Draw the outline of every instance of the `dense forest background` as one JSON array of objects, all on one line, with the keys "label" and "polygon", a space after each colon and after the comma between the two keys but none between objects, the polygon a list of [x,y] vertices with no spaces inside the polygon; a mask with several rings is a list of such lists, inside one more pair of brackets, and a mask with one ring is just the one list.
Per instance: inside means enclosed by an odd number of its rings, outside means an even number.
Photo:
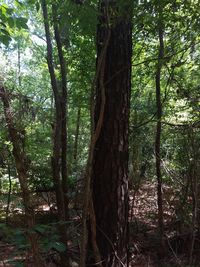
[{"label": "dense forest background", "polygon": [[130,266],[140,267],[147,266],[171,267],[176,266],[199,266],[200,252],[200,66],[200,4],[198,0],[154,0],[150,1],[120,0],[21,0],[0,0],[0,195],[0,266],[81,266],[94,266],[107,267]]}]

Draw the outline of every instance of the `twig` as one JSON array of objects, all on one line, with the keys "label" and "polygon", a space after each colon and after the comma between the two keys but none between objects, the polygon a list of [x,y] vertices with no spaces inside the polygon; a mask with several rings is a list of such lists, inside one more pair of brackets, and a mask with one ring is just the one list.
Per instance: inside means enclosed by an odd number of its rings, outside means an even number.
[{"label": "twig", "polygon": [[167,236],[165,236],[167,240],[167,242],[169,246],[169,247],[173,254],[179,266],[182,267],[181,261],[177,256],[171,245]]},{"label": "twig", "polygon": [[111,240],[110,239],[102,229],[97,225],[97,227],[99,230],[105,237],[108,241],[112,248],[115,256],[120,263],[123,267],[127,267],[126,266],[122,261],[117,254],[117,252],[116,252],[113,244]]}]

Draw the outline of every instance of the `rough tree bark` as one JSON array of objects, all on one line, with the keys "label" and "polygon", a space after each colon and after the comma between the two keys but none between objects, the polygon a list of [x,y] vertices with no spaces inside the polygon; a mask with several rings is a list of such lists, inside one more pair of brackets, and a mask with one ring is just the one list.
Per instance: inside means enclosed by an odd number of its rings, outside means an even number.
[{"label": "rough tree bark", "polygon": [[[128,259],[127,254],[128,232],[128,139],[129,117],[130,87],[131,89],[131,59],[132,49],[130,16],[119,15],[122,10],[116,1],[108,1],[102,0],[100,3],[100,15],[97,30],[97,58],[100,56],[109,30],[110,36],[105,55],[103,73],[97,77],[96,94],[96,100],[94,122],[96,128],[101,114],[102,101],[104,101],[104,111],[101,129],[94,148],[92,176],[92,196],[96,225],[96,241],[101,257],[103,267],[111,267],[126,266]],[[88,264],[94,263],[94,255],[88,256]],[[105,99],[102,98],[102,87],[104,87],[105,95]]]},{"label": "rough tree bark", "polygon": [[[81,246],[80,253],[80,262],[79,267],[85,267],[86,263],[86,251],[88,243],[88,237],[87,220],[89,215],[90,221],[89,229],[90,235],[90,242],[93,252],[93,256],[95,260],[97,266],[102,267],[101,260],[101,256],[97,245],[96,238],[96,220],[93,203],[91,196],[91,183],[93,168],[93,162],[94,152],[95,146],[100,134],[103,122],[105,107],[105,87],[103,81],[105,66],[105,59],[110,38],[110,29],[107,31],[101,52],[98,57],[97,60],[96,74],[92,86],[91,92],[93,92],[93,86],[95,86],[97,82],[98,78],[100,78],[100,84],[101,104],[98,119],[95,126],[96,126],[94,131],[93,126],[93,118],[91,118],[91,140],[89,149],[89,153],[87,163],[85,174],[84,193],[83,205],[82,226]],[[93,114],[92,109],[93,111],[93,104],[91,107],[91,115]]]},{"label": "rough tree bark", "polygon": [[163,224],[163,210],[162,189],[162,182],[161,165],[161,161],[160,146],[161,138],[162,126],[161,122],[162,116],[162,110],[161,89],[161,72],[163,64],[164,52],[164,51],[163,31],[161,23],[158,30],[159,42],[159,50],[157,67],[155,80],[156,82],[156,96],[157,116],[156,136],[155,139],[155,148],[156,166],[157,186],[157,194],[158,214],[158,225],[161,239],[163,235],[164,222]]}]

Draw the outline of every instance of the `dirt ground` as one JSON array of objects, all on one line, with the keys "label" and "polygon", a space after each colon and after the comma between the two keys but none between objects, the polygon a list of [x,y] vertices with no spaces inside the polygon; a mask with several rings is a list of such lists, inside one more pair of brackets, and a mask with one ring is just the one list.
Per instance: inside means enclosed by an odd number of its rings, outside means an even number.
[{"label": "dirt ground", "polygon": [[[129,253],[130,267],[181,267],[186,266],[185,251],[180,249],[180,248],[185,246],[185,241],[187,243],[187,239],[185,240],[183,235],[183,240],[178,243],[176,239],[177,239],[178,234],[180,238],[180,232],[176,220],[176,212],[178,200],[177,193],[171,188],[167,186],[163,186],[163,199],[164,221],[165,226],[164,247],[161,246],[157,227],[157,204],[156,183],[148,182],[145,182],[137,192],[132,191],[130,194],[130,204],[129,239]],[[35,267],[27,257],[27,255],[18,255],[15,246],[2,241],[0,235],[0,267],[7,266],[5,267],[16,266],[22,266]],[[41,199],[38,211],[40,213],[45,211],[47,214],[51,212],[49,203],[48,203]],[[9,260],[17,260],[21,257],[24,261],[23,265],[9,264]],[[45,267],[52,267],[57,266],[50,258]],[[200,264],[192,265],[187,265],[189,267],[200,266]],[[73,267],[77,267],[77,262],[73,262]],[[78,254],[78,248],[76,248],[74,252]]]}]

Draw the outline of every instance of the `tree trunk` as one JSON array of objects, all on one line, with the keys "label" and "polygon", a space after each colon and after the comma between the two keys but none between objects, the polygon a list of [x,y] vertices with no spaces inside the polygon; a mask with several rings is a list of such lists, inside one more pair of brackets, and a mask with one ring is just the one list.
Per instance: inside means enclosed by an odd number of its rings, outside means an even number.
[{"label": "tree trunk", "polygon": [[62,118],[61,121],[61,166],[62,188],[63,192],[65,207],[65,220],[68,220],[68,194],[67,196],[68,190],[68,184],[67,186],[68,179],[67,158],[67,97],[67,75],[66,64],[63,49],[58,22],[57,12],[56,11],[58,7],[54,4],[53,6],[52,4],[53,23],[54,29],[54,33],[57,46],[58,56],[60,65],[61,83],[60,93],[61,97],[60,101]]},{"label": "tree trunk", "polygon": [[[66,179],[67,181],[66,150],[67,143],[66,122],[66,78],[65,67],[62,65],[65,64],[62,53],[62,46],[60,42],[60,37],[59,35],[57,22],[56,13],[53,13],[54,28],[57,46],[60,64],[61,64],[62,89],[61,91],[59,87],[56,78],[53,63],[53,49],[51,40],[50,29],[48,19],[48,14],[46,1],[42,0],[41,4],[42,8],[44,21],[45,31],[47,43],[47,59],[52,88],[54,96],[55,104],[55,112],[54,129],[53,146],[52,165],[53,179],[56,195],[56,199],[59,219],[61,222],[65,222],[67,219],[68,204]],[[67,228],[66,223],[61,223],[59,227],[61,241],[67,246]],[[61,263],[63,267],[69,267],[69,261],[68,252],[64,251],[65,252],[61,252]]]},{"label": "tree trunk", "polygon": [[7,125],[10,140],[13,146],[13,151],[12,151],[15,161],[16,168],[22,193],[22,197],[25,210],[25,217],[24,219],[27,226],[27,237],[30,242],[31,246],[31,250],[33,257],[34,264],[39,267],[43,265],[40,255],[38,241],[38,237],[36,233],[34,233],[33,228],[35,224],[34,204],[32,200],[28,185],[28,178],[27,159],[26,155],[24,151],[24,137],[25,139],[24,133],[18,131],[15,126],[14,122],[8,94],[3,87],[0,90],[0,96],[2,100],[4,108],[4,113]]},{"label": "tree trunk", "polygon": [[[106,1],[100,1],[100,11],[101,13],[97,30],[97,59],[101,54],[108,31],[110,31],[110,36],[104,60],[104,64],[103,73],[97,77],[96,101],[94,121],[96,128],[99,119],[102,102],[102,85],[105,91],[104,108],[104,114],[100,133],[95,145],[93,159],[92,182],[92,195],[96,224],[96,240],[101,256],[103,267],[117,267],[127,263],[128,225],[128,139],[129,117],[129,108],[131,81],[131,55],[132,51],[131,32],[131,24],[128,17],[118,16],[118,7],[115,2],[109,3]],[[87,261],[92,264],[93,256]]]},{"label": "tree trunk", "polygon": [[18,74],[17,72],[18,80],[18,84],[20,88],[22,84],[21,81],[21,50],[20,43],[19,39],[17,45],[17,49],[18,63],[17,61],[18,67]]},{"label": "tree trunk", "polygon": [[77,113],[76,129],[75,134],[74,147],[73,152],[73,156],[74,164],[75,166],[78,164],[76,164],[78,152],[78,141],[79,137],[80,125],[81,113],[81,109],[79,106]]},{"label": "tree trunk", "polygon": [[12,186],[11,173],[11,169],[9,161],[7,167],[8,174],[9,184],[9,188],[7,200],[6,215],[6,224],[8,224],[10,209],[11,196]]},{"label": "tree trunk", "polygon": [[159,39],[159,48],[158,61],[156,73],[156,96],[157,116],[157,124],[156,129],[155,148],[156,166],[157,186],[157,194],[158,214],[158,223],[160,235],[160,236],[162,240],[164,224],[163,221],[163,210],[162,189],[162,184],[161,163],[160,146],[161,138],[161,134],[162,130],[161,125],[162,112],[161,91],[161,87],[160,83],[161,79],[161,73],[163,62],[164,54],[164,50],[163,31],[162,26],[160,26],[158,31]]}]

